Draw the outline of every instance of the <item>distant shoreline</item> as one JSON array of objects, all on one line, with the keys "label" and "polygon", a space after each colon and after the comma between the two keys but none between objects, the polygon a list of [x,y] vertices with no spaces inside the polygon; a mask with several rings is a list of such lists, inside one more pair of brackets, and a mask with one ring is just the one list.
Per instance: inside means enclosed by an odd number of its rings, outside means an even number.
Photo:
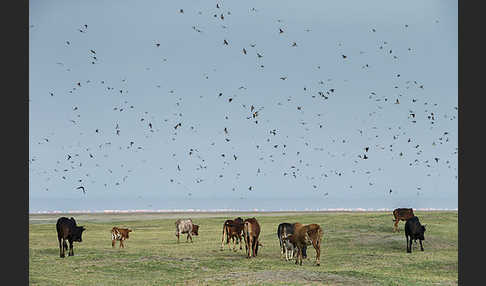
[{"label": "distant shoreline", "polygon": [[[323,213],[346,212],[384,212],[393,211],[393,209],[370,209],[358,208],[354,209],[342,208],[343,209],[338,208],[336,209],[328,209],[306,210],[268,210],[260,209],[246,210],[224,209],[207,210],[197,209],[193,209],[157,210],[99,210],[95,211],[85,210],[59,211],[45,211],[29,212],[29,215],[63,214],[129,214],[133,213],[142,214],[186,214],[190,213],[195,214],[208,214],[231,213],[304,213]],[[458,211],[458,208],[451,209],[421,208],[413,209],[416,211],[425,211],[429,212],[440,211]]]}]

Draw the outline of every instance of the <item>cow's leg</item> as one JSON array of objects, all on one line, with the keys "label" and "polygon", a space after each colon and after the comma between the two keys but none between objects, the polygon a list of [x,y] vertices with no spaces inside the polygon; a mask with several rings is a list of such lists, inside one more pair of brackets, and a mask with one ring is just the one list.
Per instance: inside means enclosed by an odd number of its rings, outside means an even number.
[{"label": "cow's leg", "polygon": [[285,250],[286,246],[285,246],[282,238],[279,234],[278,239],[279,239],[280,251],[281,255],[280,257],[282,258],[286,252]]},{"label": "cow's leg", "polygon": [[232,237],[233,249],[234,252],[237,252],[236,246],[238,238],[237,237],[233,235]]},{"label": "cow's leg", "polygon": [[73,241],[71,240],[69,240],[69,249],[68,256],[74,256],[73,247]]},{"label": "cow's leg", "polygon": [[419,240],[421,251],[425,251],[424,250],[422,243],[422,240]]},{"label": "cow's leg", "polygon": [[408,242],[407,248],[407,252],[410,253],[412,252],[412,238],[407,237],[407,244]]},{"label": "cow's leg", "polygon": [[242,238],[241,234],[238,234],[239,243],[240,249],[241,251],[242,249]]},{"label": "cow's leg", "polygon": [[394,227],[393,231],[395,232],[399,231],[398,227],[399,219],[396,219],[394,223]]},{"label": "cow's leg", "polygon": [[259,243],[260,245],[259,240],[257,237],[256,242],[255,251],[255,255],[256,257],[258,255]]},{"label": "cow's leg", "polygon": [[321,265],[321,246],[319,245],[319,241],[320,240],[316,239],[312,241],[312,245],[316,251],[316,262],[317,266]]},{"label": "cow's leg", "polygon": [[256,257],[257,256],[258,248],[258,238],[253,238],[253,257]]},{"label": "cow's leg", "polygon": [[296,264],[298,264],[302,265],[302,250],[300,246],[299,245],[298,250],[296,261]]},{"label": "cow's leg", "polygon": [[252,236],[250,234],[249,239],[249,257],[251,258],[254,254],[254,240]]},{"label": "cow's leg", "polygon": [[279,257],[283,258],[281,257],[285,257],[288,262],[287,255],[288,251],[287,247],[284,242],[281,242],[282,245],[280,246],[281,250],[280,248],[281,256]]},{"label": "cow's leg", "polygon": [[226,229],[224,225],[223,226],[222,241],[221,247],[221,251],[225,250],[224,249],[224,245],[225,233],[225,229]]},{"label": "cow's leg", "polygon": [[246,234],[244,232],[243,239],[244,237],[245,247],[245,251],[248,256],[248,239]]},{"label": "cow's leg", "polygon": [[120,240],[120,247],[123,248],[124,248],[123,238],[121,239]]},{"label": "cow's leg", "polygon": [[59,242],[60,254],[60,258],[64,258],[65,257],[64,248],[63,241],[62,237],[59,236],[58,238]]},{"label": "cow's leg", "polygon": [[180,233],[179,232],[176,234],[177,238],[177,243],[181,242],[180,241]]},{"label": "cow's leg", "polygon": [[114,239],[112,239],[112,248],[116,247],[115,246],[116,240]]}]

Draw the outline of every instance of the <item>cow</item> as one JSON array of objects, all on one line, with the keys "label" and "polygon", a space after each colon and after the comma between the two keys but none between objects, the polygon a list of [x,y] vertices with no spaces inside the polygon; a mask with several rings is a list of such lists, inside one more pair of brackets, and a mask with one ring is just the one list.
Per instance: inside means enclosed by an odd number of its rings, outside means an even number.
[{"label": "cow", "polygon": [[260,226],[257,220],[253,217],[254,218],[248,218],[244,220],[243,234],[244,236],[245,245],[247,256],[247,258],[256,257],[258,253],[258,247],[263,245],[259,242],[260,228]]},{"label": "cow", "polygon": [[425,225],[421,225],[420,221],[419,221],[418,217],[414,216],[413,217],[407,220],[405,224],[405,233],[407,245],[407,253],[411,253],[412,251],[412,240],[416,241],[418,238],[420,245],[421,251],[425,251],[422,244],[422,240],[425,240],[424,235],[424,234],[426,230]]},{"label": "cow", "polygon": [[285,257],[286,261],[292,260],[294,256],[294,252],[298,251],[297,250],[297,246],[288,239],[287,240],[287,236],[285,236],[282,242],[282,246],[283,248],[285,253]]},{"label": "cow", "polygon": [[411,208],[398,208],[393,211],[394,220],[394,228],[393,230],[394,232],[399,231],[398,226],[398,224],[400,220],[405,221],[410,218],[414,216],[413,209]]},{"label": "cow", "polygon": [[129,238],[129,233],[133,231],[132,230],[127,228],[123,228],[113,227],[111,231],[112,237],[112,248],[116,247],[115,246],[116,241],[120,241],[119,249],[120,248],[124,248],[124,246],[123,241]]},{"label": "cow", "polygon": [[189,238],[191,239],[191,243],[193,242],[192,235],[193,235],[197,236],[199,227],[198,225],[193,224],[192,219],[188,218],[190,219],[179,219],[175,222],[176,230],[177,242],[179,243],[180,234],[188,233],[187,234],[186,242],[188,242]]},{"label": "cow", "polygon": [[[287,241],[285,243],[283,239],[289,235],[294,233],[294,224],[286,223],[282,223],[278,225],[277,234],[279,240],[281,255],[285,255],[287,262],[290,253],[290,259],[292,259],[294,250],[296,250],[296,246],[292,244],[289,240],[285,240]],[[306,250],[307,246],[304,246],[303,251],[303,259],[307,258]],[[288,251],[289,250],[292,252],[288,253]]]},{"label": "cow", "polygon": [[226,220],[223,225],[222,242],[221,246],[221,250],[224,250],[224,241],[226,237],[226,244],[229,245],[231,239],[233,243],[233,249],[236,253],[236,244],[240,244],[240,250],[242,250],[242,236],[244,224],[243,219],[239,217],[233,220]]},{"label": "cow", "polygon": [[69,241],[69,249],[68,256],[74,256],[73,247],[73,242],[82,242],[82,234],[84,230],[87,230],[82,226],[77,226],[75,219],[72,217],[70,218],[62,217],[57,220],[56,226],[58,237],[60,252],[60,257],[63,258],[65,257],[65,251],[68,247],[66,241]]},{"label": "cow", "polygon": [[316,252],[316,265],[320,267],[320,249],[323,232],[322,227],[317,224],[313,224],[305,225],[298,223],[294,223],[294,233],[288,236],[283,240],[288,240],[297,247],[296,264],[302,265],[303,251],[304,247],[312,244]]}]

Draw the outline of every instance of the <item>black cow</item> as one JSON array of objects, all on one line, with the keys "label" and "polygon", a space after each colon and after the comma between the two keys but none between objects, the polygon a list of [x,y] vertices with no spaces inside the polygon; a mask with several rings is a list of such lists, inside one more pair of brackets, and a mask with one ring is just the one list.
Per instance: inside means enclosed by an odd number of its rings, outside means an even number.
[{"label": "black cow", "polygon": [[58,237],[60,252],[60,257],[63,258],[65,257],[65,251],[68,247],[66,241],[67,239],[69,242],[69,249],[68,256],[74,256],[73,247],[73,241],[82,242],[82,232],[86,229],[82,226],[77,226],[74,218],[72,217],[69,219],[65,217],[62,217],[57,220],[56,226]]},{"label": "black cow", "polygon": [[[295,222],[294,224],[286,223],[280,223],[277,230],[277,234],[279,241],[280,245],[281,255],[285,255],[287,258],[287,249],[288,249],[285,244],[284,239],[285,238],[289,235],[294,233],[295,226]],[[307,246],[303,246],[302,252],[303,258],[307,258],[306,249]]]},{"label": "black cow", "polygon": [[426,232],[425,225],[421,225],[419,220],[418,217],[414,216],[413,217],[407,220],[405,224],[405,234],[407,241],[407,253],[411,253],[412,251],[412,240],[416,241],[418,238],[420,245],[421,251],[425,251],[422,244],[422,240],[425,240],[424,235],[425,230]]}]

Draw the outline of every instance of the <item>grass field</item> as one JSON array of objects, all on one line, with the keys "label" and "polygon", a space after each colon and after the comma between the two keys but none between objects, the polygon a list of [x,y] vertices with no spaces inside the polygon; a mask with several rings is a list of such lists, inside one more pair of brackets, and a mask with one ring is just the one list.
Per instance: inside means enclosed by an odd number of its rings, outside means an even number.
[{"label": "grass field", "polygon": [[[427,227],[424,244],[425,252],[420,252],[417,241],[411,254],[407,254],[404,232],[404,222],[400,222],[400,233],[392,233],[392,212],[270,213],[180,214],[68,214],[63,216],[75,217],[79,225],[84,225],[87,229],[83,234],[83,242],[74,244],[74,256],[60,259],[55,222],[60,215],[30,215],[29,234],[29,280],[31,285],[250,285],[458,285],[458,211],[445,211],[423,212],[414,212]],[[312,247],[308,247],[308,258],[299,266],[280,258],[279,245],[276,233],[277,225],[282,222],[318,223],[323,227],[324,235],[321,250],[321,266],[315,266],[315,252]],[[246,259],[243,251],[232,252],[227,245],[221,252],[222,222],[238,216],[244,218],[255,216],[262,227],[261,241],[265,247],[260,248],[257,258]],[[195,224],[200,225],[199,234],[192,243],[186,243],[184,238],[177,244],[174,222],[178,217],[191,217]],[[112,249],[110,230],[114,225],[133,229],[125,249]]]}]

